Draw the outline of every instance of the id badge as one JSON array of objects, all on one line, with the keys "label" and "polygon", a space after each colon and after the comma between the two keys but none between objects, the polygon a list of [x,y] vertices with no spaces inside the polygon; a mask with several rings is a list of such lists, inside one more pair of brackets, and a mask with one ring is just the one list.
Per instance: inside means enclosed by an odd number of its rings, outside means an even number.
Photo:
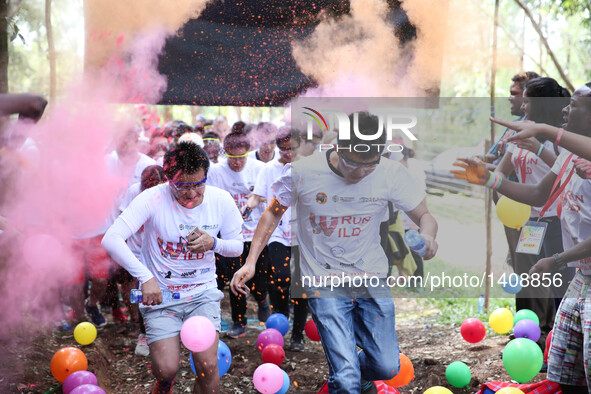
[{"label": "id badge", "polygon": [[545,222],[528,221],[522,228],[516,250],[516,252],[520,253],[536,255],[540,253],[542,245],[548,224]]}]

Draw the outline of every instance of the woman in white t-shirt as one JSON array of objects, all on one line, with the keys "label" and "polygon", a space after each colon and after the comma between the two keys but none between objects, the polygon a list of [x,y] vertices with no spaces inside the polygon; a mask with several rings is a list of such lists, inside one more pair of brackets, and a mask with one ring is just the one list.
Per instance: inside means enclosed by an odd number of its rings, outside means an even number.
[{"label": "woman in white t-shirt", "polygon": [[[525,184],[538,184],[551,169],[559,153],[550,141],[540,138],[531,138],[509,144],[506,153],[495,171],[506,177],[515,172],[519,182]],[[563,88],[552,78],[543,77],[530,80],[526,83],[523,95],[522,110],[527,121],[559,125],[562,121],[561,109],[568,103],[569,92]],[[540,258],[548,257],[563,251],[560,220],[557,215],[556,208],[556,201],[543,211],[543,207],[531,207],[531,215],[530,220],[548,223],[541,250],[539,255],[528,254],[516,252],[513,267],[517,274],[527,274]],[[534,311],[540,319],[540,326],[543,333],[538,343],[544,348],[546,334],[552,329],[555,313],[558,303],[554,302],[553,297],[561,298],[567,288],[555,289],[554,295],[547,287],[524,287],[516,296],[516,310],[529,309]]]},{"label": "woman in white t-shirt", "polygon": [[[170,392],[179,366],[180,349],[179,336],[181,327],[185,320],[196,315],[208,317],[220,332],[220,301],[223,295],[217,288],[214,253],[230,257],[239,256],[243,251],[242,218],[234,201],[228,192],[206,185],[209,161],[205,152],[194,143],[180,143],[167,152],[164,158],[164,169],[169,182],[144,191],[132,201],[106,233],[102,243],[111,256],[115,260],[140,281],[143,297],[141,311],[145,322],[152,364],[152,370],[157,380],[153,392]],[[209,349],[192,355],[198,376],[195,382],[195,392],[219,392],[219,376],[217,368],[217,335],[216,341]],[[143,226],[144,232],[140,261],[125,242]],[[178,292],[181,298],[162,305],[163,293]],[[219,231],[224,239],[216,238]]]}]

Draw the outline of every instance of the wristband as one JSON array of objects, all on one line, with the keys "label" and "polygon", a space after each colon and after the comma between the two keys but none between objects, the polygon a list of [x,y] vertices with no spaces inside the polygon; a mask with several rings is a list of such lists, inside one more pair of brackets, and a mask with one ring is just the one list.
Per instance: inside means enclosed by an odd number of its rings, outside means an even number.
[{"label": "wristband", "polygon": [[554,258],[555,264],[556,267],[558,271],[562,271],[566,269],[567,267],[567,265],[563,260],[559,253],[555,253],[552,257]]},{"label": "wristband", "polygon": [[554,144],[555,147],[557,148],[559,144],[563,134],[566,131],[562,128],[559,128]]},{"label": "wristband", "polygon": [[500,175],[498,178],[498,183],[494,186],[494,190],[497,191],[498,191],[501,185],[502,181],[503,178]]},{"label": "wristband", "polygon": [[483,185],[488,188],[492,188],[492,186],[496,180],[497,176],[491,171],[489,171],[489,180]]},{"label": "wristband", "polygon": [[544,148],[544,146],[545,145],[541,144],[539,149],[536,155],[536,156],[540,157],[541,154]]},{"label": "wristband", "polygon": [[498,184],[499,184],[500,176],[496,176],[495,179],[495,180],[491,186],[490,187],[491,189],[495,189],[495,191]]},{"label": "wristband", "polygon": [[213,245],[211,250],[215,251],[217,244],[217,237],[213,237]]}]

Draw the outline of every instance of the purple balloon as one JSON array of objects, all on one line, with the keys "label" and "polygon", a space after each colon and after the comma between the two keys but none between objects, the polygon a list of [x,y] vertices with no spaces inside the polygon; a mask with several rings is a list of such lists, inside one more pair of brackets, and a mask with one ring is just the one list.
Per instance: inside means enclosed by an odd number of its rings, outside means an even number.
[{"label": "purple balloon", "polygon": [[530,319],[522,319],[515,324],[514,330],[514,334],[516,338],[526,338],[531,340],[537,342],[541,335],[541,331],[539,325],[534,321]]},{"label": "purple balloon", "polygon": [[284,344],[284,339],[282,334],[277,330],[273,328],[269,328],[262,331],[259,335],[257,339],[257,348],[261,353],[265,347],[270,344],[276,344],[283,348]]},{"label": "purple balloon", "polygon": [[84,370],[74,372],[67,377],[64,382],[62,390],[64,394],[70,394],[77,386],[88,384],[93,385],[97,385],[97,379],[94,373]]},{"label": "purple balloon", "polygon": [[89,384],[84,384],[77,387],[69,393],[72,394],[106,394],[106,392],[101,388],[95,385]]}]

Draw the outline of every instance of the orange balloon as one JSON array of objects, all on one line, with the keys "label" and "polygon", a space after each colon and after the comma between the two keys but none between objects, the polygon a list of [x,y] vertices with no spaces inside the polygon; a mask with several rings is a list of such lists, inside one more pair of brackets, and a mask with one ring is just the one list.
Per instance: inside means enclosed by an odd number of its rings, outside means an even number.
[{"label": "orange balloon", "polygon": [[404,386],[411,382],[414,378],[414,368],[411,361],[408,357],[401,353],[400,354],[400,368],[399,372],[396,376],[389,380],[384,381],[385,384],[391,387],[395,388]]},{"label": "orange balloon", "polygon": [[52,358],[50,365],[51,373],[62,384],[71,373],[83,370],[87,370],[88,364],[87,358],[81,350],[75,347],[66,347],[57,351]]}]

